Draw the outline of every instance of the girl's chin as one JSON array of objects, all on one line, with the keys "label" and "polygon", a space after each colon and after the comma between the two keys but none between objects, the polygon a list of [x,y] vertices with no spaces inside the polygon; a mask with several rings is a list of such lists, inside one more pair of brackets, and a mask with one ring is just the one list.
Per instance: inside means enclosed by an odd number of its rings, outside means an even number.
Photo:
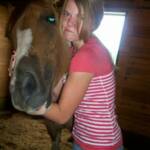
[{"label": "girl's chin", "polygon": [[68,34],[64,34],[64,38],[68,41],[74,41],[78,40],[78,38],[72,35]]},{"label": "girl's chin", "polygon": [[69,41],[73,41],[78,40],[78,35],[73,32],[72,32],[65,30],[63,36],[64,34],[64,38]]}]

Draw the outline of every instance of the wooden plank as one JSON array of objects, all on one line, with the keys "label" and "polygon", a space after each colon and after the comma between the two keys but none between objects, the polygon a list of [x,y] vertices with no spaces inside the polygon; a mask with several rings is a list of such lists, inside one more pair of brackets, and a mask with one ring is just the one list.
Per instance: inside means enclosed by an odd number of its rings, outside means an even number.
[{"label": "wooden plank", "polygon": [[150,26],[149,13],[150,15],[150,9],[139,9],[141,10],[137,9],[138,10],[134,9],[131,9],[133,10],[129,10],[127,18],[127,20],[129,27],[133,27],[133,25],[136,26],[134,25],[140,26],[144,26],[145,25]]},{"label": "wooden plank", "polygon": [[143,109],[144,111],[140,113],[139,112],[139,108],[141,111],[141,104],[135,106],[134,102],[133,104],[126,105],[125,103],[120,103],[122,104],[118,107],[121,109],[117,110],[119,125],[120,123],[121,128],[129,131],[137,133],[143,135],[150,136],[150,120],[149,122],[150,118],[150,115],[148,114],[147,113],[150,108],[146,108],[146,104],[144,107],[143,105]]},{"label": "wooden plank", "polygon": [[133,9],[128,11],[127,17],[126,19],[124,36],[119,52],[118,66],[116,82],[117,80],[116,100],[117,112],[119,121],[122,128],[128,131],[135,132],[143,135],[150,136],[150,20],[147,18],[150,18],[150,10],[138,9]]}]

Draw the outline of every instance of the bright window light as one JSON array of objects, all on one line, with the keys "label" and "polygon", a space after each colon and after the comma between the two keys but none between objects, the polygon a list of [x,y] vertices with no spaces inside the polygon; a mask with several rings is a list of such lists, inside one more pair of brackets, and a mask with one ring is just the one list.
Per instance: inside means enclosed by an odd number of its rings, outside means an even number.
[{"label": "bright window light", "polygon": [[104,45],[109,51],[112,57],[114,64],[116,64],[116,61],[119,48],[121,38],[124,25],[125,19],[125,13],[121,12],[105,12],[103,18],[101,22],[101,24],[98,28],[94,33],[101,41]]}]

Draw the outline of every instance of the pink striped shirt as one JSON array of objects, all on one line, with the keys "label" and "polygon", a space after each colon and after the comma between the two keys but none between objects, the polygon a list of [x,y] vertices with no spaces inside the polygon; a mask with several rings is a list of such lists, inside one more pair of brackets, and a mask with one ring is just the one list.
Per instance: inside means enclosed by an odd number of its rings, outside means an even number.
[{"label": "pink striped shirt", "polygon": [[122,142],[121,131],[118,125],[115,112],[115,84],[113,68],[112,62],[109,55],[107,51],[99,41],[94,37],[92,37],[75,55],[72,59],[70,67],[70,72],[89,72],[95,75],[91,81],[83,99],[78,107],[75,112],[74,115],[75,120],[74,121],[73,131],[72,131],[74,139],[81,147],[84,150],[115,150],[121,146]]}]

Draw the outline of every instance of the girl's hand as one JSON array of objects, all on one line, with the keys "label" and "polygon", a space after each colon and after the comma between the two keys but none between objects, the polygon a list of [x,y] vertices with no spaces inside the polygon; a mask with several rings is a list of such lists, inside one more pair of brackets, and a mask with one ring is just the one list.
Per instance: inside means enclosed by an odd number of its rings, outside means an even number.
[{"label": "girl's hand", "polygon": [[13,53],[11,57],[10,64],[8,69],[9,75],[10,78],[13,73],[16,61],[16,52],[14,50]]},{"label": "girl's hand", "polygon": [[62,75],[64,76],[60,79],[58,83],[54,88],[52,92],[52,101],[55,102],[57,101],[61,93],[64,83],[66,82],[67,74],[64,74],[66,75]]}]

